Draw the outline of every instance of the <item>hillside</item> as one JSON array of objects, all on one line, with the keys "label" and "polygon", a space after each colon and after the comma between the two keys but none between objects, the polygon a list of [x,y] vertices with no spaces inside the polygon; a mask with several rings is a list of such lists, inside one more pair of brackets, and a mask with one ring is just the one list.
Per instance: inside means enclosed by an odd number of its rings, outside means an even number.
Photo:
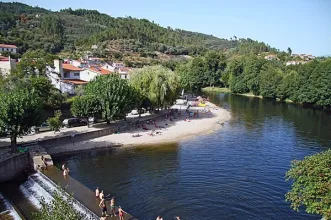
[{"label": "hillside", "polygon": [[6,3],[0,2],[0,43],[16,44],[20,49],[20,54],[30,49],[42,49],[47,52],[56,53],[79,54],[80,51],[91,50],[91,45],[96,45],[93,52],[101,56],[108,57],[114,57],[122,60],[124,56],[145,59],[149,62],[154,59],[158,59],[164,55],[172,56],[177,55],[190,55],[192,56],[201,54],[208,50],[228,51],[232,52],[235,51],[239,52],[243,49],[243,53],[254,51],[254,53],[276,50],[263,43],[256,42],[250,39],[237,39],[236,37],[230,40],[222,39],[209,35],[177,29],[165,28],[158,25],[145,19],[136,19],[131,17],[119,18],[115,18],[94,10],[77,9],[79,10],[65,9],[55,12],[38,7],[34,7],[19,3]]}]

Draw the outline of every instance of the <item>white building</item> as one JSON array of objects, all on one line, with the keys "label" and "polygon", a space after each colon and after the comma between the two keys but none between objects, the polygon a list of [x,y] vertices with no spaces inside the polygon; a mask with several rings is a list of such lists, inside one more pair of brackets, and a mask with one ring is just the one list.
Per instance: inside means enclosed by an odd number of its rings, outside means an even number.
[{"label": "white building", "polygon": [[264,57],[265,59],[270,61],[271,60],[278,60],[278,59],[277,55],[271,54],[272,55],[268,55]]},{"label": "white building", "polygon": [[114,62],[113,64],[112,62],[112,66],[115,68],[124,68],[125,67],[123,63],[118,63]]},{"label": "white building", "polygon": [[0,56],[0,75],[6,75],[10,74],[11,70],[15,69],[16,67],[16,60],[9,58],[11,57],[6,57]]},{"label": "white building", "polygon": [[84,81],[90,81],[94,79],[96,77],[102,75],[107,75],[113,73],[112,71],[108,70],[105,69],[98,66],[89,66],[91,67],[87,68],[83,71],[81,73],[80,79]]},{"label": "white building", "polygon": [[14,45],[4,44],[0,44],[0,53],[3,52],[17,53],[17,47]]},{"label": "white building", "polygon": [[288,61],[287,63],[286,61],[286,66],[293,65],[304,64],[308,62],[304,61]]},{"label": "white building", "polygon": [[80,68],[72,65],[70,64],[64,64],[62,65],[63,69],[63,72],[62,79],[80,79],[80,73],[84,70]]},{"label": "white building", "polygon": [[85,60],[73,60],[69,62],[71,63],[71,64],[76,67],[83,68],[87,68],[88,66],[88,62]]},{"label": "white building", "polygon": [[106,63],[104,63],[102,67],[104,69],[108,70],[112,72],[115,72],[115,67],[112,66],[112,64]]},{"label": "white building", "polygon": [[133,69],[126,67],[122,67],[124,68],[119,68],[118,71],[118,73],[122,79],[129,79],[130,77],[129,72]]},{"label": "white building", "polygon": [[80,76],[83,71],[82,69],[74,66],[70,64],[64,64],[63,65],[62,60],[54,60],[54,66],[55,68],[48,67],[46,73],[52,84],[63,93],[67,93],[71,95],[75,95],[75,90],[78,86],[82,85],[86,85],[88,82],[80,79]]}]

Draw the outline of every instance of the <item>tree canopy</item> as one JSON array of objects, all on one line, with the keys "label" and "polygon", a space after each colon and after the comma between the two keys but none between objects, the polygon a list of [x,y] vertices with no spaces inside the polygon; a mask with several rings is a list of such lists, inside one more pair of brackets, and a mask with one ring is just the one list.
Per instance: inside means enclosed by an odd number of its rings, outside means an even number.
[{"label": "tree canopy", "polygon": [[149,67],[145,67],[141,69],[134,70],[131,74],[130,79],[130,84],[139,91],[141,95],[141,99],[147,98],[151,103],[153,107],[160,108],[167,107],[171,106],[176,99],[178,94],[179,88],[179,77],[174,72],[169,69],[162,66],[151,66]]},{"label": "tree canopy", "polygon": [[88,83],[85,88],[85,95],[81,97],[76,101],[75,105],[90,105],[86,112],[78,112],[73,106],[73,111],[82,115],[88,116],[90,113],[94,112],[94,108],[91,104],[99,104],[99,110],[102,114],[102,116],[109,124],[111,120],[118,118],[125,118],[126,113],[132,110],[137,104],[137,95],[135,90],[129,85],[125,79],[121,79],[118,75],[111,74],[109,75],[104,75],[96,78]]},{"label": "tree canopy", "polygon": [[326,219],[331,219],[331,149],[326,151],[312,156],[305,157],[305,159],[300,161],[296,160],[292,161],[292,165],[290,170],[286,174],[287,180],[293,181],[292,187],[290,191],[286,194],[286,200],[291,202],[291,206],[294,210],[299,211],[300,206],[304,207],[307,213],[316,214],[320,215]]},{"label": "tree canopy", "polygon": [[42,103],[39,98],[34,92],[27,89],[15,89],[6,93],[0,93],[0,129],[1,133],[10,134],[11,140],[12,151],[16,151],[17,144],[17,138],[25,134],[30,130],[32,126],[37,126],[41,123]]}]

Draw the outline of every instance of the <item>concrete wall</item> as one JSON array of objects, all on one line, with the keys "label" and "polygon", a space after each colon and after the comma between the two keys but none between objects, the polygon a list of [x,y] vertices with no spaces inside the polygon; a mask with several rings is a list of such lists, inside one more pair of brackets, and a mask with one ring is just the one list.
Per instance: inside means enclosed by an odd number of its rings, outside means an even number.
[{"label": "concrete wall", "polygon": [[38,144],[43,147],[47,150],[53,147],[54,147],[67,144],[75,143],[83,141],[109,135],[112,134],[118,130],[118,128],[116,127],[113,127],[109,128],[100,130],[83,133],[77,134],[73,136],[63,136],[49,139],[45,140],[38,141]]},{"label": "concrete wall", "polygon": [[80,79],[86,81],[90,81],[94,79],[95,77],[99,75],[99,74],[87,69],[86,69],[80,73]]},{"label": "concrete wall", "polygon": [[31,168],[30,162],[30,158],[28,153],[23,153],[6,160],[0,162],[0,182],[2,182],[10,180],[21,174],[24,171],[30,168]]}]

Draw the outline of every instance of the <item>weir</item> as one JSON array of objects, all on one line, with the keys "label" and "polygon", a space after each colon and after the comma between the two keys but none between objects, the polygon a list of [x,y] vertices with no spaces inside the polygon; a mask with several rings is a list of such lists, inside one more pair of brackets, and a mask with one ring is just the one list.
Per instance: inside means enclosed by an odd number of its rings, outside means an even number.
[{"label": "weir", "polygon": [[22,220],[22,219],[19,214],[18,214],[14,208],[10,203],[9,201],[5,199],[3,195],[0,192],[0,219],[15,220]]},{"label": "weir", "polygon": [[[53,166],[39,174],[44,180],[49,179],[46,184],[52,184],[54,188],[57,184],[64,188],[65,191],[74,197],[74,198],[80,206],[81,210],[85,207],[84,211],[93,217],[92,219],[99,219],[101,216],[101,210],[99,206],[100,200],[95,197],[95,193],[90,189],[83,185],[79,182],[73,178],[69,176],[65,178],[60,170]],[[127,220],[135,220],[136,218],[125,212],[124,219]],[[112,218],[110,216],[106,219],[114,219],[118,219],[118,216],[116,217],[113,216]],[[107,201],[108,212],[110,212],[109,202]],[[116,206],[116,212],[118,210]],[[46,188],[50,186],[46,186]]]}]

